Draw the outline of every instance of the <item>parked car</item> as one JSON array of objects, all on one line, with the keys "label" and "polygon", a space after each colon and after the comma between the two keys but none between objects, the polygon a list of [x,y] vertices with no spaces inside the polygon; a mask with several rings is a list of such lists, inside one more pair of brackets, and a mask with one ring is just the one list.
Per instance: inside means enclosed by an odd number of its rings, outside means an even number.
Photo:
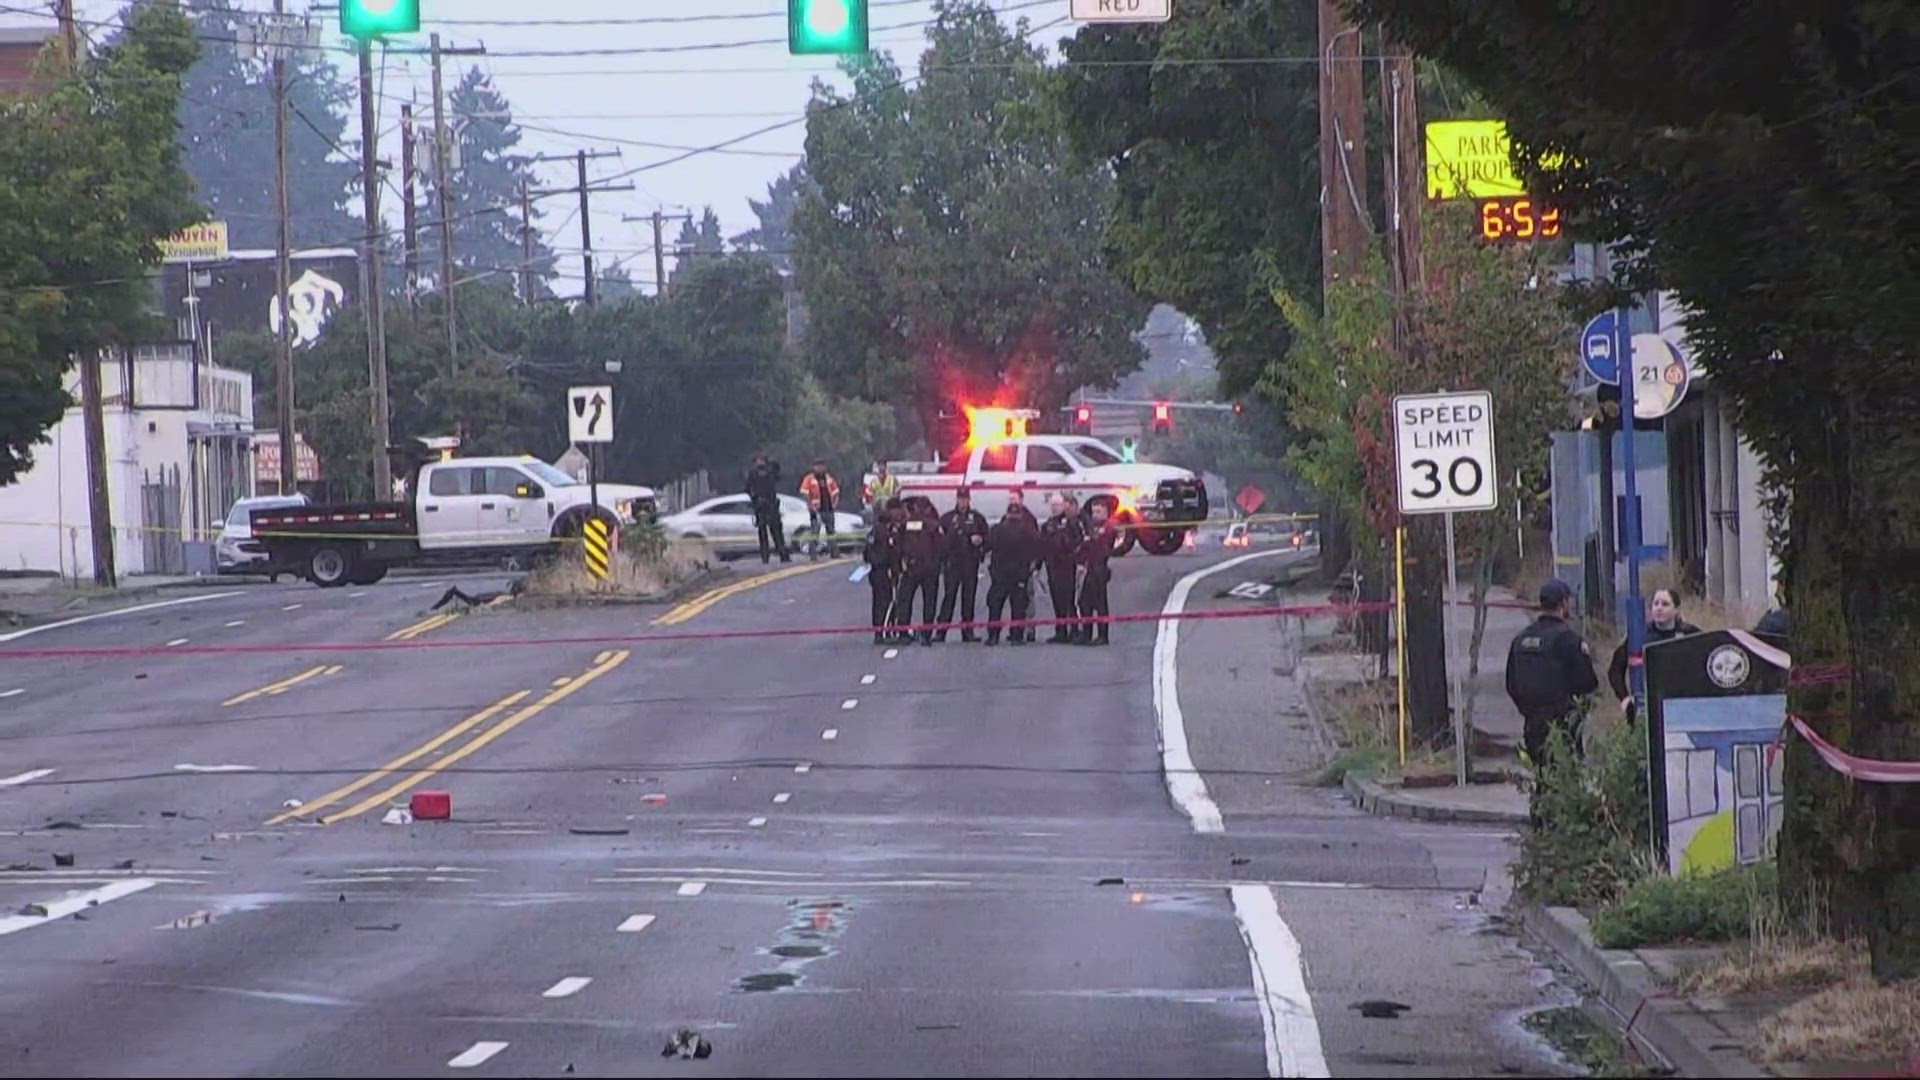
[{"label": "parked car", "polygon": [[249,497],[237,500],[227,517],[215,546],[216,571],[221,575],[268,574],[268,554],[264,546],[253,536],[251,514],[254,510],[299,507],[307,505],[308,501],[304,494]]},{"label": "parked car", "polygon": [[[711,498],[678,513],[662,517],[660,523],[669,538],[703,542],[718,556],[758,554],[758,538],[750,504],[745,493]],[[798,496],[782,494],[780,498],[781,517],[790,548],[802,552],[812,551],[817,543],[808,504]],[[865,519],[859,514],[835,511],[835,532],[839,538],[831,543],[835,552],[859,546],[866,527]]]}]

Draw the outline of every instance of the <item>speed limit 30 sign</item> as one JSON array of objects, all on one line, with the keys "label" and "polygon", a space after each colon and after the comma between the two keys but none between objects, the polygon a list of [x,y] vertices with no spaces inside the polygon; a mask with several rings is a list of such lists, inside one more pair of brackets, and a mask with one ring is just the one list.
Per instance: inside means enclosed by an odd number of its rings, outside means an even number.
[{"label": "speed limit 30 sign", "polygon": [[1498,504],[1492,398],[1486,391],[1395,396],[1392,400],[1399,511],[1404,515],[1494,510]]}]

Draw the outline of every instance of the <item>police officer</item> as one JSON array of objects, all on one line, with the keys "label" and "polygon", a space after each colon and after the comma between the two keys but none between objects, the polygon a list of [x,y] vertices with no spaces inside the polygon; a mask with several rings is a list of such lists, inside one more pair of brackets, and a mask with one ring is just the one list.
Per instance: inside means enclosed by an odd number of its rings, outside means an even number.
[{"label": "police officer", "polygon": [[938,621],[936,608],[939,588],[940,520],[936,510],[923,495],[907,499],[905,515],[900,526],[900,560],[895,584],[897,599],[894,612],[896,626],[901,627],[902,640],[911,640],[913,633],[903,629],[914,624],[915,596],[920,598],[920,622],[925,628],[918,632],[921,645],[932,646],[932,632],[930,626]]},{"label": "police officer", "polygon": [[1076,606],[1076,578],[1080,549],[1086,539],[1085,523],[1072,510],[1072,502],[1061,494],[1055,494],[1050,503],[1052,514],[1041,528],[1048,589],[1056,620],[1051,643],[1073,643],[1079,630]]},{"label": "police officer", "polygon": [[895,597],[895,578],[898,555],[898,522],[896,518],[900,503],[895,499],[879,507],[866,537],[863,558],[870,568],[868,579],[871,595],[871,615],[874,645],[885,644],[892,640],[893,608]]},{"label": "police officer", "polygon": [[770,545],[778,554],[783,563],[791,561],[784,534],[784,528],[778,497],[778,487],[781,477],[781,467],[763,452],[755,454],[745,478],[745,492],[748,496],[757,531],[760,555],[763,564],[770,562]]},{"label": "police officer", "polygon": [[[1019,513],[1010,505],[1002,520],[991,528],[987,538],[989,581],[987,600],[989,622],[985,644],[997,646],[1002,632],[999,624],[1006,607],[1011,604],[1011,618],[1015,623],[1027,621],[1030,613],[1031,577],[1036,559],[1039,555],[1040,537],[1030,515]],[[1010,644],[1023,644],[1034,640],[1031,626],[1016,626],[1007,631]]]},{"label": "police officer", "polygon": [[962,621],[961,638],[963,642],[977,641],[974,626],[979,568],[985,555],[989,528],[986,518],[972,507],[969,489],[962,487],[957,491],[955,509],[943,515],[940,521],[940,533],[942,594],[938,621],[942,626],[936,637],[944,643],[948,633],[946,625],[953,621],[957,600]]},{"label": "police officer", "polygon": [[1086,569],[1077,600],[1078,613],[1087,621],[1081,625],[1075,639],[1077,644],[1105,646],[1109,645],[1111,611],[1108,590],[1111,574],[1109,564],[1119,533],[1109,517],[1110,507],[1105,501],[1098,501],[1091,505],[1092,521],[1091,529],[1078,554],[1078,560]]},{"label": "police officer", "polygon": [[1008,513],[1021,517],[1037,531],[1039,527],[1039,522],[1030,509],[1025,505],[1023,495],[1019,490],[1014,490],[1009,493]]},{"label": "police officer", "polygon": [[1506,689],[1524,720],[1524,747],[1536,771],[1544,766],[1550,731],[1559,725],[1577,749],[1579,731],[1572,715],[1578,698],[1600,687],[1588,645],[1568,623],[1572,609],[1572,590],[1566,583],[1551,578],[1540,587],[1538,617],[1511,642],[1506,667]]}]

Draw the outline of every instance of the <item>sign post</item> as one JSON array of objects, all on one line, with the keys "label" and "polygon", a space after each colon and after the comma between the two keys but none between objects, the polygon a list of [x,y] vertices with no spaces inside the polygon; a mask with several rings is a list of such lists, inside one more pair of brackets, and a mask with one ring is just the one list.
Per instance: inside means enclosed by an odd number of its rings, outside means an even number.
[{"label": "sign post", "polygon": [[1470,781],[1468,733],[1465,729],[1461,666],[1455,654],[1458,636],[1452,632],[1458,587],[1454,513],[1496,510],[1499,506],[1492,395],[1484,390],[1396,396],[1393,401],[1398,507],[1402,516],[1435,513],[1445,514],[1447,573],[1447,601],[1443,608],[1457,765],[1457,783],[1464,788]]},{"label": "sign post", "polygon": [[[576,444],[612,443],[614,430],[613,391],[612,386],[575,386],[568,389],[568,425],[570,442]],[[599,517],[598,489],[599,455],[589,449],[590,502],[593,508],[589,521]]]}]

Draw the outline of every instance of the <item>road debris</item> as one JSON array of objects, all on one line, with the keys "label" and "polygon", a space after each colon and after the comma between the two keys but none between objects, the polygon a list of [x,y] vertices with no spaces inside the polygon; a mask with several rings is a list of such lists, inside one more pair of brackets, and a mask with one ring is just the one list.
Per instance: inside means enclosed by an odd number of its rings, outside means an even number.
[{"label": "road debris", "polygon": [[76,855],[72,853],[59,853],[55,852],[52,856],[55,867],[71,867],[75,866]]},{"label": "road debris", "polygon": [[415,817],[410,810],[402,807],[395,807],[388,810],[382,820],[382,824],[395,825],[409,825],[413,823]]},{"label": "road debris", "polygon": [[1400,1014],[1411,1009],[1409,1005],[1382,999],[1371,999],[1353,1003],[1349,1007],[1360,1012],[1363,1017],[1376,1018],[1397,1019]]},{"label": "road debris", "polygon": [[705,1059],[711,1055],[713,1048],[711,1041],[691,1029],[682,1029],[669,1039],[662,1051],[662,1057],[672,1057],[677,1056],[682,1059]]}]

